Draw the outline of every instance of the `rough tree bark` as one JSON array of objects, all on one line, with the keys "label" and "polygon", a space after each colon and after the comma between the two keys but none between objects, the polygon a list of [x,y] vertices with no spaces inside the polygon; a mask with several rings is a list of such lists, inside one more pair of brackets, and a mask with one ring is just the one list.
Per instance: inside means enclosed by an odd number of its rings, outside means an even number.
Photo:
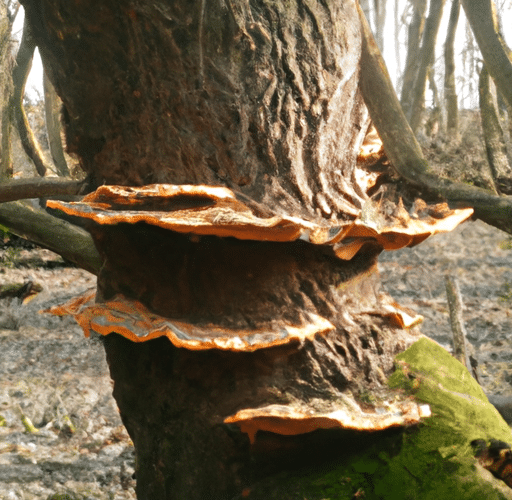
[{"label": "rough tree bark", "polygon": [[[194,500],[248,497],[255,482],[287,467],[315,463],[337,455],[350,430],[375,430],[419,421],[420,409],[404,391],[388,388],[387,378],[393,371],[393,357],[419,337],[416,331],[403,329],[417,321],[380,291],[376,262],[381,249],[417,243],[431,232],[409,234],[410,226],[441,226],[453,216],[459,223],[470,211],[452,211],[443,205],[429,207],[406,200],[412,216],[384,185],[390,178],[359,166],[357,159],[369,120],[360,85],[363,37],[356,2],[252,1],[207,2],[186,0],[119,3],[113,0],[92,3],[61,0],[24,0],[26,12],[52,82],[63,101],[68,146],[97,186],[107,183],[80,204],[59,204],[66,212],[95,220],[89,227],[102,259],[96,302],[79,314],[85,329],[102,333],[120,412],[137,452],[137,494],[139,499]],[[360,447],[361,432],[352,440]]]}]

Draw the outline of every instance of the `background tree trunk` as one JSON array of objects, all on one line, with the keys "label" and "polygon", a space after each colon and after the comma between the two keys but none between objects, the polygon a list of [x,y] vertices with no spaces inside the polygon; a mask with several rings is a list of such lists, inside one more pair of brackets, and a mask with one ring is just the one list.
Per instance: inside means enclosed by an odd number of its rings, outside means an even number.
[{"label": "background tree trunk", "polygon": [[60,176],[69,176],[70,174],[64,154],[64,150],[61,137],[61,126],[60,122],[61,108],[61,103],[50,80],[49,80],[45,72],[43,75],[45,111],[45,120],[49,146],[52,158],[57,171]]},{"label": "background tree trunk", "polygon": [[384,50],[384,32],[386,17],[386,0],[374,0],[375,29],[375,37],[378,45],[381,50]]},{"label": "background tree trunk", "polygon": [[23,100],[26,82],[31,69],[33,56],[36,46],[35,40],[33,39],[29,23],[25,20],[22,37],[16,58],[16,65],[13,70],[13,82],[14,88],[10,104],[12,108],[21,142],[27,155],[32,161],[39,176],[45,176],[49,168],[39,145],[32,131],[23,106]]},{"label": "background tree trunk", "polygon": [[452,0],[452,4],[444,47],[445,69],[444,84],[444,91],[447,117],[446,128],[447,135],[451,141],[458,142],[460,137],[459,130],[458,103],[455,80],[455,69],[454,46],[455,37],[460,11],[460,0]]},{"label": "background tree trunk", "polygon": [[499,34],[499,31],[496,12],[496,8],[492,0],[462,0],[462,4],[480,49],[489,73],[492,77],[501,93],[508,103],[512,105],[512,87],[510,83],[512,80],[512,63],[508,55],[508,50],[503,40]]},{"label": "background tree trunk", "polygon": [[483,65],[480,75],[479,84],[480,108],[482,126],[486,148],[491,180],[497,190],[500,179],[504,179],[510,177],[512,173],[512,169],[508,163],[507,150],[504,136],[496,109],[495,102],[491,88],[492,83],[485,65]]},{"label": "background tree trunk", "polygon": [[417,0],[412,2],[413,8],[413,17],[408,27],[407,48],[407,53],[400,101],[406,117],[410,120],[410,113],[412,105],[413,90],[418,70],[420,47],[424,29],[427,3],[427,0]]},{"label": "background tree trunk", "polygon": [[8,178],[12,176],[12,161],[10,137],[11,112],[10,103],[10,98],[12,91],[12,81],[11,77],[12,65],[12,56],[11,52],[12,48],[11,36],[12,26],[7,7],[4,2],[0,2],[0,120],[2,141],[0,147],[0,180]]},{"label": "background tree trunk", "polygon": [[435,47],[443,10],[445,0],[431,0],[429,14],[425,24],[425,29],[423,35],[421,49],[419,56],[419,63],[418,72],[415,81],[412,96],[412,102],[410,114],[410,120],[411,128],[415,134],[418,130],[422,121],[425,102],[425,90],[429,68],[433,62],[435,57]]}]

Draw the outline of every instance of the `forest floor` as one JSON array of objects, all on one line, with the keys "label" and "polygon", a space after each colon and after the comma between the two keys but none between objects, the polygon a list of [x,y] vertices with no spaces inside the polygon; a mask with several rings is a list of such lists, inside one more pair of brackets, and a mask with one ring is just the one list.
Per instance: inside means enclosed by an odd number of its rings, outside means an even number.
[{"label": "forest floor", "polygon": [[[99,341],[84,338],[83,332],[71,317],[56,317],[39,311],[63,302],[94,286],[97,278],[85,271],[66,266],[60,257],[46,250],[7,247],[0,251],[3,265],[0,269],[0,284],[31,282],[42,284],[43,290],[27,303],[22,305],[17,297],[0,299],[0,500],[114,500],[134,499],[134,458],[133,445],[122,424],[112,393],[112,387],[102,346]],[[25,416],[35,425],[37,432],[27,432]]]},{"label": "forest floor", "polygon": [[[85,339],[81,330],[72,319],[40,314],[40,310],[61,303],[95,285],[95,277],[84,271],[66,266],[61,258],[46,250],[7,247],[0,251],[3,266],[0,271],[0,284],[31,281],[41,284],[44,289],[25,305],[15,298],[0,299],[0,500],[36,500],[134,499],[134,461],[133,446],[121,422],[112,394],[112,387],[101,344],[98,340]],[[451,233],[436,235],[417,247],[382,254],[380,268],[385,288],[398,302],[415,310],[425,316],[422,331],[450,349],[451,339],[444,276],[450,274],[458,280],[464,304],[464,317],[468,339],[475,347],[481,383],[488,394],[512,395],[512,317],[510,313],[512,298],[512,248],[506,234],[479,221],[465,223]],[[28,432],[22,417],[28,417],[38,432]]]}]

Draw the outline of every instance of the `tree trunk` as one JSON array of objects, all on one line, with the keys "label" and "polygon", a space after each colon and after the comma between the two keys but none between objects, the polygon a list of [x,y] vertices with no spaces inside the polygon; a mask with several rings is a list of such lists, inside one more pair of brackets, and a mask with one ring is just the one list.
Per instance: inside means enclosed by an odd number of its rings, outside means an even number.
[{"label": "tree trunk", "polygon": [[59,175],[64,177],[70,175],[66,160],[64,155],[64,151],[61,136],[61,126],[60,122],[61,104],[59,99],[52,84],[44,72],[43,77],[44,88],[45,108],[45,120],[49,146],[53,162]]},{"label": "tree trunk", "polygon": [[400,4],[399,0],[395,0],[393,9],[394,19],[394,45],[395,55],[396,71],[397,93],[401,87],[402,83],[402,73],[401,54],[402,50],[400,41],[401,37],[400,32],[403,24],[400,18],[399,11],[400,13]]},{"label": "tree trunk", "polygon": [[407,44],[407,54],[400,101],[405,114],[410,121],[410,113],[412,105],[412,100],[414,84],[417,76],[421,41],[423,34],[425,21],[427,2],[426,0],[418,0],[413,2],[413,17],[408,29]]},{"label": "tree trunk", "polygon": [[2,141],[0,147],[0,180],[8,178],[12,176],[12,159],[10,137],[11,111],[10,105],[10,98],[12,91],[12,81],[11,77],[12,61],[11,49],[12,51],[11,36],[12,24],[9,19],[7,7],[4,2],[0,2],[0,115],[1,133]]},{"label": "tree trunk", "polygon": [[374,0],[375,28],[375,37],[378,45],[381,50],[384,50],[384,32],[386,17],[386,0]]},{"label": "tree trunk", "polygon": [[496,109],[491,87],[492,83],[489,76],[486,66],[484,65],[481,70],[479,80],[479,87],[480,107],[482,126],[486,148],[488,162],[490,169],[491,182],[495,185],[495,189],[499,189],[499,183],[512,175],[512,169],[508,162],[506,145],[504,136]]},{"label": "tree trunk", "polygon": [[413,132],[417,132],[421,124],[425,103],[425,90],[429,68],[435,59],[435,47],[443,10],[445,0],[431,0],[429,14],[425,24],[425,29],[423,34],[422,43],[419,59],[419,66],[412,93],[412,102],[410,114],[410,122]]},{"label": "tree trunk", "polygon": [[512,86],[510,83],[512,80],[512,62],[508,54],[509,52],[504,41],[499,34],[498,24],[497,19],[496,8],[492,0],[462,0],[462,4],[480,49],[489,73],[494,80],[498,88],[508,103],[512,106]]},{"label": "tree trunk", "polygon": [[435,79],[435,69],[433,63],[429,68],[427,76],[429,87],[432,93],[432,106],[429,112],[425,125],[425,134],[432,139],[435,139],[442,125],[442,107]]},{"label": "tree trunk", "polygon": [[39,176],[44,176],[48,170],[48,166],[40,147],[30,127],[23,105],[23,100],[26,82],[31,69],[33,56],[36,45],[31,33],[28,21],[24,21],[24,26],[23,33],[16,59],[16,65],[13,70],[13,84],[14,86],[11,104],[19,135],[22,145],[27,155],[33,163]]},{"label": "tree trunk", "polygon": [[450,15],[446,38],[444,46],[445,70],[444,84],[445,98],[447,117],[446,132],[449,139],[457,142],[460,136],[459,131],[458,103],[455,80],[455,70],[454,43],[460,10],[460,0],[452,0]]},{"label": "tree trunk", "polygon": [[[145,224],[97,225],[90,228],[104,262],[98,278],[99,304],[115,300],[136,301],[158,316],[172,319],[175,343],[195,346],[192,351],[163,339],[134,344],[111,334],[104,339],[118,404],[137,451],[137,492],[139,499],[228,499],[254,481],[276,471],[285,462],[295,458],[285,434],[299,434],[311,429],[347,426],[387,427],[388,416],[349,424],[332,417],[360,407],[355,400],[370,391],[387,391],[385,381],[393,366],[392,357],[417,337],[392,325],[398,314],[390,314],[378,289],[376,257],[381,247],[370,238],[353,260],[340,260],[331,248],[302,241],[282,242],[281,234],[298,216],[331,239],[371,201],[356,180],[356,161],[369,119],[358,85],[361,36],[355,3],[213,2],[180,1],[132,7],[120,13],[116,2],[103,2],[100,10],[63,2],[24,2],[43,58],[64,105],[68,148],[79,156],[82,166],[97,183],[137,186],[154,183],[226,187],[260,218],[294,217],[275,229],[276,241],[254,241],[254,230],[242,237],[249,240],[203,235],[197,238]],[[198,218],[213,202],[189,194],[167,202],[169,211],[199,209]],[[230,345],[235,352],[221,349],[193,350],[206,339],[187,340],[175,324],[213,339],[206,345]],[[234,223],[223,204],[213,220],[222,236]],[[225,340],[214,338],[216,333],[240,332]],[[320,443],[309,453],[320,457],[325,447]],[[306,230],[301,238],[314,240],[315,231]],[[293,438],[298,444],[318,438]],[[289,414],[298,416],[295,424],[289,423]],[[248,216],[246,207],[237,217]],[[246,351],[237,351],[240,341]]]}]

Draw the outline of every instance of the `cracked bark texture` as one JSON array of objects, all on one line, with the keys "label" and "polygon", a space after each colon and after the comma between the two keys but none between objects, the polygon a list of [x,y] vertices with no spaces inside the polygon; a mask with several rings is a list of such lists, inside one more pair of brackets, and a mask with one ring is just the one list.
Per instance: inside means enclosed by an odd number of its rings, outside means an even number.
[{"label": "cracked bark texture", "polygon": [[111,2],[79,4],[57,1],[25,2],[41,52],[66,111],[68,149],[80,156],[84,170],[92,174],[97,184],[141,185],[158,182],[225,185],[282,212],[301,213],[310,217],[344,217],[361,203],[361,195],[351,188],[350,175],[367,123],[367,112],[358,89],[361,36],[353,1],[334,3],[302,1],[292,2],[242,1],[212,2],[186,0],[170,2],[128,2],[118,5]]},{"label": "cracked bark texture", "polygon": [[[226,186],[257,213],[294,215],[320,223],[356,219],[368,198],[355,181],[356,159],[368,125],[368,113],[359,88],[362,38],[355,0],[328,2],[321,0],[203,0],[103,1],[23,0],[48,75],[63,103],[67,149],[78,156],[94,187],[104,183],[131,186],[160,183]],[[230,499],[254,482],[290,464],[318,462],[340,447],[322,432],[294,437],[258,433],[255,443],[224,419],[242,409],[274,404],[293,405],[295,401],[337,401],[346,392],[361,398],[385,389],[393,357],[416,337],[394,326],[384,312],[375,263],[380,248],[368,245],[351,261],[339,261],[329,249],[304,242],[278,243],[243,241],[213,236],[191,237],[141,224],[90,227],[104,264],[98,278],[98,300],[107,300],[119,292],[168,317],[189,317],[196,321],[257,329],[277,316],[293,323],[309,313],[322,316],[333,324],[333,330],[322,336],[250,353],[211,351],[197,352],[176,348],[164,338],[138,345],[111,333],[104,342],[115,386],[114,393],[137,453],[137,494],[139,499]]]}]

